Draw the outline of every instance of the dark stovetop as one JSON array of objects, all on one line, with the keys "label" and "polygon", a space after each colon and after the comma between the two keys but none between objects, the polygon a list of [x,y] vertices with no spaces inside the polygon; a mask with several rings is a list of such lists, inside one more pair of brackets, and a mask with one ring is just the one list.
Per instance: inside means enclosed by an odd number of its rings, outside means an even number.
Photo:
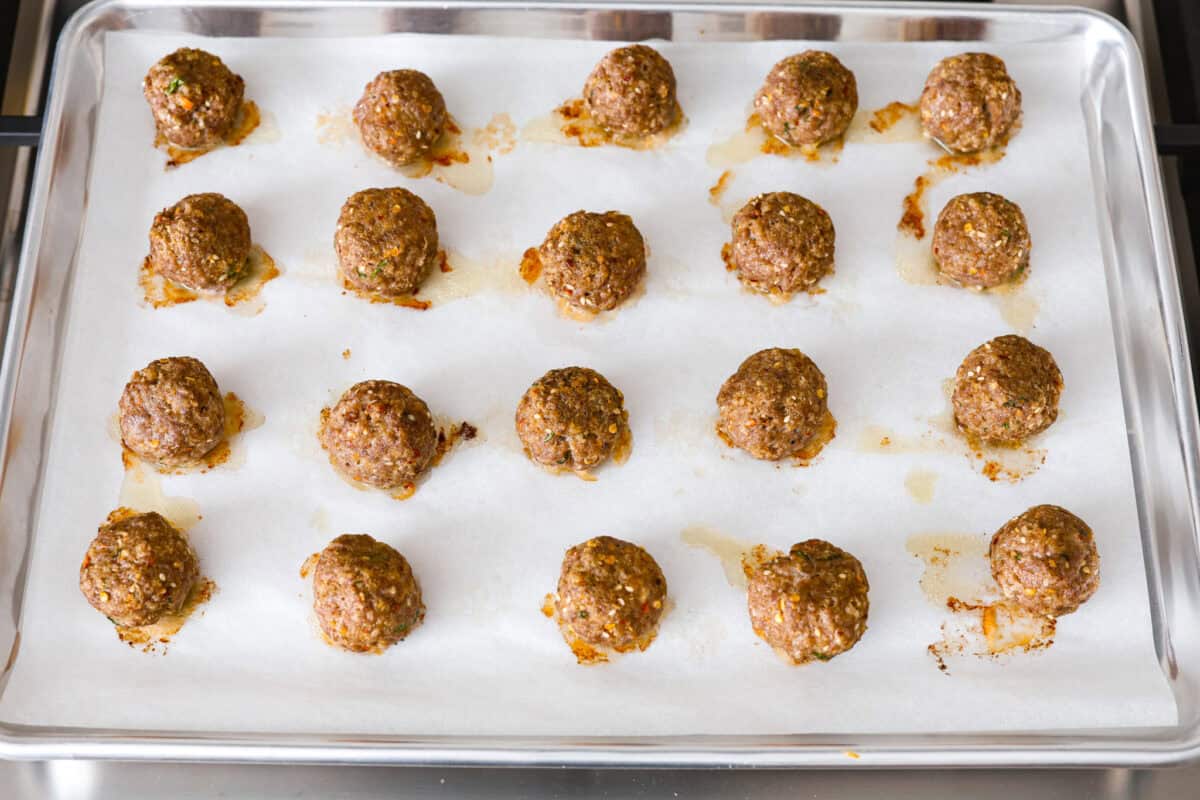
[{"label": "dark stovetop", "polygon": [[[1176,125],[1200,125],[1200,4],[1194,0],[1156,0],[1154,4],[1156,15],[1159,43],[1170,121]],[[1193,129],[1186,155],[1181,155],[1177,160],[1179,183],[1185,207],[1192,252],[1200,252],[1200,138]],[[1196,317],[1189,315],[1195,328],[1200,324]],[[1184,231],[1176,230],[1177,237],[1184,235]]]}]

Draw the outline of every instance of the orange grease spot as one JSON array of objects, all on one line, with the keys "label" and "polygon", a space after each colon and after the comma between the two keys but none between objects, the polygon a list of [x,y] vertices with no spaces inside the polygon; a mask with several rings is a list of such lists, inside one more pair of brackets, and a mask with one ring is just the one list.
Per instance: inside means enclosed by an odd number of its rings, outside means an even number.
[{"label": "orange grease spot", "polygon": [[708,191],[709,195],[709,202],[714,205],[718,204],[733,176],[732,170],[724,170],[716,182]]},{"label": "orange grease spot", "polygon": [[906,115],[919,112],[918,106],[897,101],[893,101],[884,107],[873,111],[869,126],[878,133],[884,133]]},{"label": "orange grease spot", "polygon": [[520,264],[520,276],[530,285],[534,284],[540,276],[542,271],[542,264],[539,253],[537,248],[528,248],[523,255]]}]

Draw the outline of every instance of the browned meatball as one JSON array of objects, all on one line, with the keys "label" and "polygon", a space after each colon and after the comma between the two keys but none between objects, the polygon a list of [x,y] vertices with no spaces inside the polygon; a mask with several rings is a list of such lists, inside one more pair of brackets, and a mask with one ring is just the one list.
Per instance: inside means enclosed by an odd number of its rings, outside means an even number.
[{"label": "browned meatball", "polygon": [[172,145],[183,148],[199,148],[210,147],[220,142],[233,128],[242,105],[244,90],[243,79],[231,71],[217,56],[199,49],[182,48],[166,56],[150,68],[143,82],[143,92],[151,108],[159,135]]},{"label": "browned meatball", "polygon": [[1063,388],[1062,374],[1050,353],[1021,336],[1005,335],[986,342],[969,353],[957,370],[952,397],[954,416],[959,428],[969,435],[993,444],[1016,444],[1047,429],[1057,419],[1059,399]]},{"label": "browned meatball", "polygon": [[198,559],[186,536],[155,511],[125,516],[114,515],[99,530],[89,547],[80,568],[79,579],[80,589],[90,604],[117,625],[140,626],[153,624],[165,615],[179,612],[199,577]]},{"label": "browned meatball", "polygon": [[202,292],[225,292],[247,274],[251,245],[251,233],[246,213],[236,204],[219,193],[202,193],[188,196],[156,215],[149,232],[151,266],[162,276],[190,289]]},{"label": "browned meatball", "polygon": [[646,248],[643,238],[629,216],[613,211],[598,213],[579,211],[567,216],[552,227],[538,250],[546,283],[551,292],[571,306],[592,313],[613,309],[631,295],[642,279],[646,269]]},{"label": "browned meatball", "polygon": [[835,233],[830,216],[822,207],[803,197],[789,192],[774,192],[756,196],[740,209],[732,220],[731,262],[741,282],[750,289],[767,294],[786,295],[812,288],[823,277],[833,272]]},{"label": "browned meatball", "polygon": [[861,563],[854,556],[823,540],[812,539],[793,545],[789,554],[779,556],[757,567],[748,578],[748,608],[752,627],[757,635],[796,664],[802,664],[815,660],[826,661],[852,648],[866,631],[869,606],[869,584]]},{"label": "browned meatball", "polygon": [[356,384],[346,391],[332,409],[323,412],[318,437],[334,468],[348,478],[382,489],[396,489],[412,483],[429,468],[436,453],[438,436],[427,404],[401,384],[382,380],[368,380]]},{"label": "browned meatball", "polygon": [[1020,207],[999,195],[987,191],[954,196],[939,213],[932,237],[932,250],[939,272],[960,285],[982,288],[991,288],[1013,281],[1028,268],[1031,243],[1026,221]]},{"label": "browned meatball", "polygon": [[601,59],[588,77],[583,90],[583,97],[594,119],[603,127],[613,132],[634,136],[647,136],[661,131],[673,124],[677,119],[676,82],[671,65],[661,54],[648,46],[637,44],[612,50]]},{"label": "browned meatball", "polygon": [[125,387],[119,402],[119,424],[123,444],[144,460],[166,468],[193,465],[209,453],[223,439],[225,420],[224,404],[216,380],[202,362],[192,357],[172,357],[153,361],[144,368],[134,373]]},{"label": "browned meatball", "polygon": [[717,431],[729,442],[759,459],[776,460],[791,456],[811,455],[810,449],[830,427],[825,376],[813,361],[801,351],[794,349],[771,348],[752,354],[722,386],[717,397],[719,416]]},{"label": "browned meatball", "polygon": [[1007,72],[1005,64],[1000,58],[986,53],[965,53],[943,59],[930,72],[920,99],[920,116],[925,133],[951,152],[965,153],[976,152],[1003,143],[1021,114],[1021,93]]},{"label": "browned meatball", "polygon": [[354,109],[354,118],[365,146],[395,166],[404,166],[426,158],[437,141],[444,134],[448,116],[443,98],[431,79],[417,70],[404,69],[381,72],[368,84]]},{"label": "browned meatball", "polygon": [[583,470],[596,466],[610,457],[626,432],[628,415],[623,406],[623,395],[599,373],[584,367],[568,367],[549,371],[533,383],[523,396],[517,408],[515,422],[518,435],[529,458],[537,464]]},{"label": "browned meatball", "polygon": [[665,577],[653,557],[640,546],[609,536],[600,536],[571,547],[565,555],[557,588],[555,606],[564,636],[570,644],[575,638],[593,647],[625,652],[635,648],[645,649],[652,641],[663,613],[667,587]]},{"label": "browned meatball", "polygon": [[1099,556],[1093,534],[1089,526],[1071,512],[1055,505],[1040,505],[1031,508],[1006,523],[992,538],[989,553],[992,574],[1004,597],[1016,605],[1036,614],[1054,617],[1073,612],[1094,594],[1100,583]]},{"label": "browned meatball", "polygon": [[355,288],[388,296],[411,294],[417,291],[438,258],[438,233],[434,212],[420,197],[403,188],[379,188],[360,191],[349,197],[341,209],[334,240],[341,276]]},{"label": "browned meatball", "polygon": [[833,55],[825,51],[809,50],[785,58],[774,65],[754,99],[754,106],[766,130],[781,140],[793,146],[818,145],[839,137],[846,131],[857,109],[858,100],[855,76]]},{"label": "browned meatball", "polygon": [[314,572],[314,611],[323,634],[331,644],[353,652],[381,651],[405,638],[422,622],[425,610],[419,585],[407,560],[394,548],[365,534],[344,534],[334,539],[317,557]]}]

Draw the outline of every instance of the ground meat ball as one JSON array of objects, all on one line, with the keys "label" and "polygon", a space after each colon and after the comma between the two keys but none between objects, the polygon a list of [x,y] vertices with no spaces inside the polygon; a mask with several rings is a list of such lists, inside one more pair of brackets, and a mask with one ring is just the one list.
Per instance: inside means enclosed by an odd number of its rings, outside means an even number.
[{"label": "ground meat ball", "polygon": [[957,370],[952,398],[955,419],[959,427],[969,435],[993,444],[1016,444],[1045,430],[1057,419],[1059,399],[1063,388],[1062,374],[1050,353],[1021,336],[1003,335],[983,344],[970,352]]},{"label": "ground meat ball", "polygon": [[644,240],[629,216],[613,211],[598,213],[579,211],[565,217],[552,227],[539,249],[546,284],[550,291],[570,305],[588,312],[610,311],[631,295],[641,280],[646,270],[646,250]]},{"label": "ground meat ball", "polygon": [[569,367],[549,371],[534,383],[523,396],[517,408],[515,422],[517,432],[528,455],[534,462],[546,466],[562,466],[577,470],[588,469],[601,463],[612,455],[627,427],[627,413],[623,406],[623,395],[599,373],[583,367]]},{"label": "ground meat ball", "polygon": [[344,393],[335,406],[324,415],[318,436],[333,466],[346,477],[382,489],[396,489],[413,482],[429,467],[436,453],[438,435],[427,405],[406,387],[390,381],[370,380],[356,384]]},{"label": "ground meat ball", "polygon": [[757,635],[798,665],[815,660],[826,661],[848,650],[856,644],[866,630],[869,606],[869,584],[861,563],[854,556],[823,540],[811,539],[794,545],[789,554],[779,556],[761,565],[748,577],[748,608],[752,627]]},{"label": "ground meat ball", "polygon": [[149,232],[151,266],[163,277],[193,290],[204,292],[224,292],[246,275],[251,248],[251,233],[246,213],[236,204],[219,193],[191,194],[156,215]]},{"label": "ground meat ball", "polygon": [[225,420],[224,404],[216,381],[201,361],[190,357],[172,357],[154,361],[132,375],[119,401],[119,424],[123,444],[142,459],[162,467],[186,466],[196,463],[223,439]]},{"label": "ground meat ball", "polygon": [[920,99],[920,113],[922,125],[926,133],[949,151],[961,153],[976,152],[1002,143],[1021,115],[1021,94],[1001,59],[987,53],[967,53],[944,58],[930,72]]},{"label": "ground meat ball", "polygon": [[403,188],[364,189],[352,195],[343,206],[338,220],[334,243],[342,277],[357,289],[392,296],[416,293],[438,258],[438,233],[434,212],[420,197]]},{"label": "ground meat ball", "polygon": [[1010,282],[1022,274],[1028,268],[1031,243],[1025,218],[1019,206],[999,195],[986,192],[959,195],[951,199],[939,214],[932,237],[932,250],[939,272],[960,285],[983,288],[990,288]]},{"label": "ground meat ball", "polygon": [[445,130],[448,116],[443,98],[431,79],[422,72],[406,69],[382,72],[367,85],[354,110],[354,119],[359,128],[364,144],[371,150],[395,166],[403,166],[425,159]]},{"label": "ground meat ball", "polygon": [[116,624],[124,626],[141,626],[156,623],[163,615],[179,612],[199,577],[198,560],[186,536],[155,511],[131,516],[101,525],[81,564],[79,579],[80,589],[90,604]]},{"label": "ground meat ball", "polygon": [[1069,511],[1054,505],[1039,505],[1028,510],[1006,523],[992,538],[989,554],[992,574],[1004,597],[1018,606],[1036,614],[1055,617],[1073,612],[1094,594],[1099,585],[1099,557],[1093,534],[1088,525]]},{"label": "ground meat ball", "polygon": [[645,136],[659,132],[673,124],[677,118],[676,80],[670,63],[654,49],[640,44],[614,49],[604,56],[589,75],[583,91],[583,96],[593,118],[603,127],[613,132],[634,136]]},{"label": "ground meat ball", "polygon": [[232,129],[242,106],[244,87],[243,79],[231,71],[217,56],[199,49],[182,48],[168,55],[151,67],[143,82],[143,92],[151,108],[159,135],[172,145],[183,148],[199,148],[210,147],[220,142]]},{"label": "ground meat ball", "polygon": [[764,293],[789,294],[811,288],[823,277],[833,272],[835,232],[831,219],[824,209],[804,197],[788,192],[773,192],[755,197],[739,210],[732,222],[731,262],[741,282],[749,288]]},{"label": "ground meat ball", "polygon": [[759,459],[777,460],[802,453],[817,437],[828,422],[827,387],[824,375],[812,360],[798,349],[771,348],[757,352],[746,359],[720,389],[717,399],[719,415],[717,430],[733,444]]},{"label": "ground meat ball", "polygon": [[419,585],[407,560],[392,547],[365,534],[344,534],[334,539],[318,556],[314,570],[314,610],[322,632],[330,643],[353,652],[380,651],[404,639],[423,619],[425,610]]},{"label": "ground meat ball", "polygon": [[632,543],[608,536],[599,536],[570,548],[565,555],[557,588],[556,611],[566,637],[580,640],[591,646],[623,652],[639,647],[644,649],[652,639],[664,610],[667,587],[665,578],[659,566],[646,550]]},{"label": "ground meat ball", "polygon": [[755,97],[754,106],[766,130],[783,141],[793,146],[818,145],[839,137],[846,131],[857,109],[858,100],[855,76],[837,58],[828,52],[810,50],[783,59],[774,65]]}]

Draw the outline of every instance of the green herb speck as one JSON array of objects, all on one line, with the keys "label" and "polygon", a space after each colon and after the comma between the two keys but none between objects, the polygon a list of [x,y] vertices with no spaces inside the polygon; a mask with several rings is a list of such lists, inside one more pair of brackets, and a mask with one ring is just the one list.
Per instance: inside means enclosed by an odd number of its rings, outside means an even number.
[{"label": "green herb speck", "polygon": [[175,94],[184,83],[182,79],[177,76],[171,80],[166,88],[166,93],[171,95]]},{"label": "green herb speck", "polygon": [[231,265],[227,270],[225,277],[226,280],[235,279],[239,278],[249,272],[250,264],[250,260],[248,256],[244,263],[239,267],[235,265]]}]

